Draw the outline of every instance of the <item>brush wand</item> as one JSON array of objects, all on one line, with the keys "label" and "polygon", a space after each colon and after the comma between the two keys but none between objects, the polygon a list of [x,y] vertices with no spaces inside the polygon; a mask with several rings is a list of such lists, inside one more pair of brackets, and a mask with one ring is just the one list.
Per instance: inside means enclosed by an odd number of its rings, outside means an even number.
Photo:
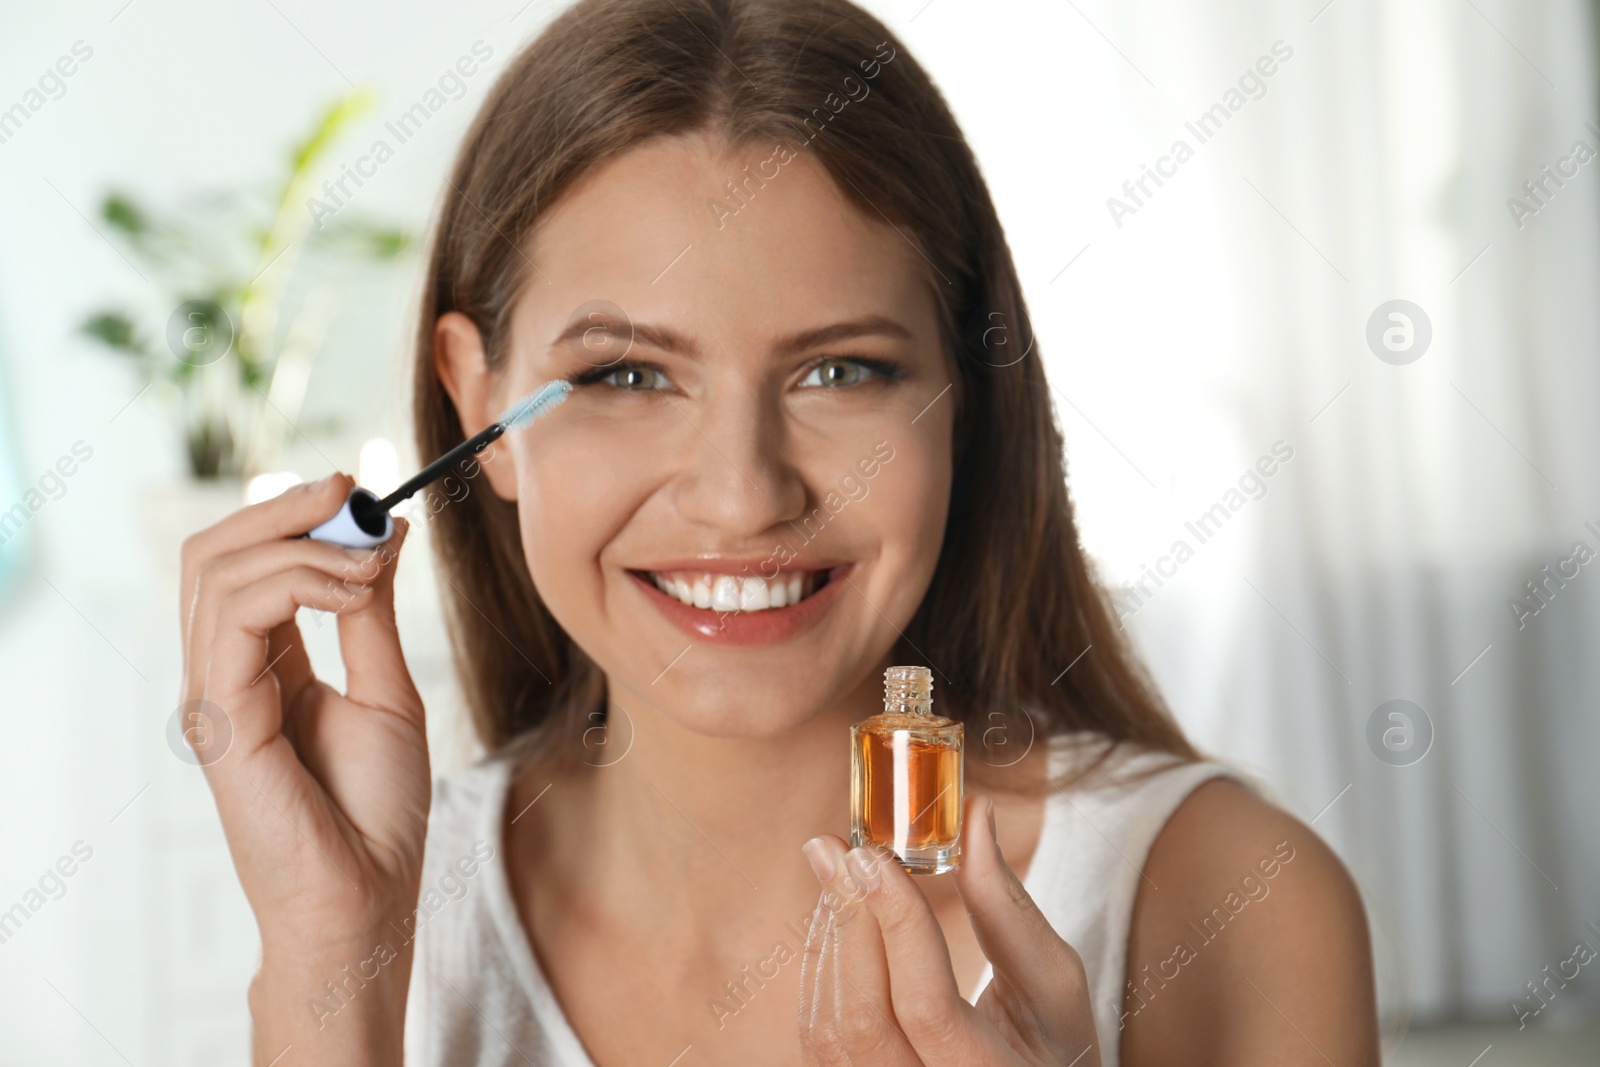
[{"label": "brush wand", "polygon": [[458,464],[478,454],[509,431],[527,425],[561,403],[572,390],[570,383],[559,379],[547,383],[505,411],[497,421],[451,449],[382,499],[361,486],[352,489],[340,511],[333,517],[307,533],[298,535],[351,548],[372,548],[388,540],[394,529],[390,509],[449,472]]},{"label": "brush wand", "polygon": [[450,471],[458,464],[476,455],[504,435],[506,428],[501,422],[496,422],[453,448],[418,472],[387,496],[376,502],[376,509],[386,512]]}]

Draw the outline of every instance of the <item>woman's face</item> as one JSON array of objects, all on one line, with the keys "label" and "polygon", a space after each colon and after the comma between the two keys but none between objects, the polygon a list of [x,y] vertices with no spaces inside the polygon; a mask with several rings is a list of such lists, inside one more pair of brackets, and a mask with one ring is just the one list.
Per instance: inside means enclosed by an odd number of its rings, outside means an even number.
[{"label": "woman's face", "polygon": [[576,386],[564,404],[531,428],[511,434],[488,467],[496,492],[517,499],[524,550],[538,592],[565,630],[604,670],[623,709],[648,703],[687,729],[710,736],[767,736],[789,730],[844,699],[875,690],[889,650],[925,595],[940,551],[950,491],[954,400],[951,371],[940,347],[928,265],[896,228],[849,205],[811,154],[761,144],[741,151],[699,135],[655,140],[610,161],[574,189],[544,218],[526,255],[535,269],[515,310],[509,361],[488,387],[490,415],[545,381],[564,377]]}]

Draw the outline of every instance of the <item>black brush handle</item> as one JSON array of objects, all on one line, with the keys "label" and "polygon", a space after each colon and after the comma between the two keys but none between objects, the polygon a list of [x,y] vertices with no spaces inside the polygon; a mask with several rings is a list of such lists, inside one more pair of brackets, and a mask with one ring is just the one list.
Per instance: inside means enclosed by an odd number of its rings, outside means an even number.
[{"label": "black brush handle", "polygon": [[476,455],[505,433],[503,424],[497,422],[472,437],[467,439],[425,467],[376,504],[385,513],[432,482],[450,472],[459,463]]}]

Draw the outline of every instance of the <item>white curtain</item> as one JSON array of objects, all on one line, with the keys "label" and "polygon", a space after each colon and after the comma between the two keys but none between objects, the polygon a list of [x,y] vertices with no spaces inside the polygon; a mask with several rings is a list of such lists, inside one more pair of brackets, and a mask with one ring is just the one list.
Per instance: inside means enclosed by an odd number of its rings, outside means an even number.
[{"label": "white curtain", "polygon": [[[1600,948],[1600,810],[1600,320],[1600,165],[1597,127],[1593,27],[1585,4],[1475,1],[1139,4],[1081,3],[1062,12],[1060,29],[1080,48],[1064,74],[1078,105],[1061,113],[1070,132],[1052,151],[1077,201],[1027,282],[1067,434],[1072,483],[1088,543],[1121,596],[1131,629],[1181,718],[1202,746],[1254,770],[1334,844],[1363,886],[1373,923],[1387,1018],[1475,1015],[1508,1022],[1581,940]],[[1420,306],[1432,331],[1427,347],[1380,358],[1366,336],[1373,312],[1394,299]],[[1194,150],[1159,184],[1136,181],[1181,139]],[[1545,1019],[1593,1000],[1593,981],[1557,989]],[[1230,99],[1239,105],[1203,128],[1185,125]],[[1103,134],[1120,120],[1135,133]]]}]

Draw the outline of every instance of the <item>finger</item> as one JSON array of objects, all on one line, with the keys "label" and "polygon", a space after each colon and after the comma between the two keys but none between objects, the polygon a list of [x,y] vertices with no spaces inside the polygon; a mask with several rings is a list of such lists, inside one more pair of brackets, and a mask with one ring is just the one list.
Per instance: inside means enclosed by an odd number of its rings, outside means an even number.
[{"label": "finger", "polygon": [[805,1067],[824,1067],[817,1053],[813,1050],[811,1036],[824,1004],[821,979],[825,959],[829,957],[826,950],[832,934],[832,912],[820,898],[807,930],[807,937],[801,960],[800,987],[798,1014],[798,1031]]},{"label": "finger", "polygon": [[267,635],[267,662],[263,672],[276,679],[279,705],[283,710],[279,728],[284,737],[298,750],[293,709],[298,698],[315,679],[313,670],[297,622],[292,619],[273,628]]},{"label": "finger", "polygon": [[359,566],[376,550],[354,550],[308,539],[277,539],[249,543],[224,551],[207,549],[204,555],[186,556],[185,644],[186,662],[185,680],[191,686],[198,686],[208,656],[216,604],[239,587],[295,564],[316,566],[340,577],[357,575]]},{"label": "finger", "polygon": [[268,634],[268,668],[278,681],[280,694],[285,706],[289,706],[315,677],[297,622],[291,620],[274,627]]},{"label": "finger", "polygon": [[371,583],[373,595],[339,615],[338,625],[341,651],[346,666],[348,698],[356,704],[398,712],[419,730],[424,730],[423,705],[406,665],[395,618],[394,585],[399,553],[410,526],[404,518],[395,520],[395,530],[388,541],[378,547],[369,562],[361,567],[361,575]]},{"label": "finger", "polygon": [[866,890],[864,898],[881,931],[890,978],[891,1001],[897,1023],[917,1054],[930,1065],[988,1062],[981,1057],[997,1051],[992,1032],[966,1001],[960,995],[943,932],[926,899],[907,872],[892,858],[862,846],[849,850],[846,864]]},{"label": "finger", "polygon": [[296,566],[235,590],[219,605],[204,688],[205,698],[223,709],[230,719],[234,746],[245,755],[271,740],[281,729],[281,707],[277,679],[268,669],[268,634],[293,618],[300,606],[336,612],[357,604],[372,595],[371,585],[359,585],[352,591],[333,591],[326,572],[307,566]]},{"label": "finger", "polygon": [[993,966],[996,978],[1003,978],[1009,991],[1056,1037],[1065,1038],[1068,1025],[1066,1006],[1075,1003],[1084,986],[1082,963],[1076,952],[1052,927],[1003,856],[996,836],[993,804],[986,796],[969,796],[963,824],[963,860],[956,874],[956,883],[981,948]]},{"label": "finger", "polygon": [[[228,739],[227,747],[201,763],[225,828],[254,817],[263,796],[275,794],[277,811],[299,826],[298,813],[285,807],[297,796],[303,802],[321,794],[308,788],[309,775],[283,729],[285,720],[277,675],[267,666],[268,635],[292,619],[300,606],[336,611],[343,606],[326,592],[326,573],[310,567],[295,567],[242,588],[219,607],[209,667],[202,691],[205,699],[220,710]],[[371,594],[363,591],[354,600]]]},{"label": "finger", "polygon": [[187,539],[182,547],[186,559],[201,565],[209,557],[233,551],[251,544],[296,536],[308,531],[337,513],[356,484],[346,473],[336,472],[314,482],[301,483],[270,499],[244,507]]},{"label": "finger", "polygon": [[309,530],[338,512],[354,483],[347,475],[336,473],[316,482],[300,484],[268,500],[244,507],[211,526],[190,535],[182,544],[180,578],[181,630],[187,647],[191,631],[191,609],[200,572],[212,558],[257,543],[291,537]]},{"label": "finger", "polygon": [[301,525],[320,522],[318,515],[330,515],[337,511],[351,481],[343,475],[332,475],[321,482],[304,485],[241,510],[184,541],[182,552],[182,576],[179,585],[182,638],[184,645],[184,678],[190,680],[196,664],[205,664],[211,628],[203,622],[203,597],[206,574],[211,573],[217,561],[258,544],[296,544],[311,550],[331,550],[328,560],[338,559],[339,547],[300,539],[285,541]]},{"label": "finger", "polygon": [[825,909],[831,927],[817,966],[812,1012],[802,1041],[809,1046],[817,1062],[824,1065],[868,1063],[882,1067],[916,1067],[921,1063],[894,1019],[888,967],[877,922],[863,900],[865,888],[845,865],[845,842],[830,834],[809,840],[803,849],[824,891],[819,907]]}]

